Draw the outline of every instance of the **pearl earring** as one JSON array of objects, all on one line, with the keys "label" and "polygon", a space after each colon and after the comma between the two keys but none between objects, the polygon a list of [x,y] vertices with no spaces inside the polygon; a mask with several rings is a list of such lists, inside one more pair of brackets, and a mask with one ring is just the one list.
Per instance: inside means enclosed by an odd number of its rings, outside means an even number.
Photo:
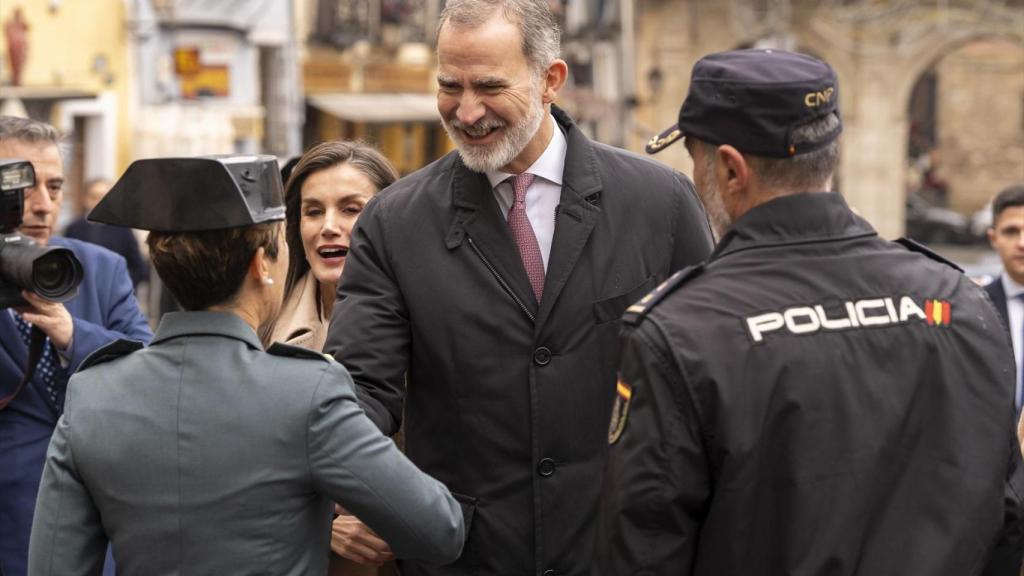
[{"label": "pearl earring", "polygon": [[273,285],[275,283],[274,282],[273,278],[269,277],[265,277],[263,278],[262,279],[262,283],[267,286]]}]

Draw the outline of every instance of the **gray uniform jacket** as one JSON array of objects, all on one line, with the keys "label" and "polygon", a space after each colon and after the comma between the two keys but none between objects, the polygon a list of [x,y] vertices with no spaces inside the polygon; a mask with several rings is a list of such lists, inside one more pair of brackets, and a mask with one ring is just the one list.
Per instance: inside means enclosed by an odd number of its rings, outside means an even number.
[{"label": "gray uniform jacket", "polygon": [[109,538],[120,575],[217,574],[324,575],[328,559],[332,501],[340,503],[390,543],[396,556],[438,564],[453,561],[460,553],[465,532],[460,508],[443,485],[419,471],[370,421],[357,405],[350,376],[341,365],[314,352],[279,346],[265,353],[255,332],[236,315],[213,312],[185,312],[165,315],[149,348],[122,355],[110,348],[98,352],[70,382],[65,409],[49,446],[30,543],[30,575],[98,574]]}]

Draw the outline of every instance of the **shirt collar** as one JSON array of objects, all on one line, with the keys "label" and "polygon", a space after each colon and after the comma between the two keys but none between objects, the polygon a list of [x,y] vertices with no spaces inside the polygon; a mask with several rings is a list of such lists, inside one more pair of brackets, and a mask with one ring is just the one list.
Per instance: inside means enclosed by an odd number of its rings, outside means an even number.
[{"label": "shirt collar", "polygon": [[170,312],[162,316],[151,344],[157,344],[163,341],[183,336],[213,335],[234,338],[245,343],[251,348],[262,349],[262,345],[255,331],[238,316],[232,313],[211,311],[187,311],[185,312]]},{"label": "shirt collar", "polygon": [[[544,152],[525,172],[529,173],[558,185],[562,186],[567,146],[566,139],[559,125],[549,112],[548,117],[553,126],[552,136]],[[493,189],[509,178],[516,175],[497,170],[487,172],[486,175]]]},{"label": "shirt collar", "polygon": [[852,212],[841,195],[834,192],[814,192],[793,194],[776,198],[753,208],[738,219],[723,236],[712,258],[754,247],[812,241],[878,235],[869,223]]},{"label": "shirt collar", "polygon": [[1011,278],[1004,272],[1001,276],[1002,285],[1006,296],[1007,301],[1014,299],[1024,293],[1024,285],[1018,283]]}]

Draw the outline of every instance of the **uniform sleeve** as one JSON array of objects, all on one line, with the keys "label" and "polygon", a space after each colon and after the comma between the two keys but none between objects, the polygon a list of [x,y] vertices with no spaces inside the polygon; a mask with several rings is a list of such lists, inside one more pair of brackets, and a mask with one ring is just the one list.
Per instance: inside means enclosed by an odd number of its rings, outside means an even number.
[{"label": "uniform sleeve", "polygon": [[[609,434],[610,444],[596,535],[593,575],[597,576],[656,575],[660,574],[685,575],[691,573],[700,527],[710,492],[710,479],[697,421],[685,380],[669,356],[667,345],[648,320],[639,330],[625,336],[621,371]],[[628,403],[624,406],[624,395],[629,393]]]},{"label": "uniform sleeve", "polygon": [[1024,521],[1024,467],[1017,439],[1015,436],[1010,443],[1010,455],[1007,475],[1004,491],[1004,521],[982,576],[1016,576],[1024,573]]},{"label": "uniform sleeve", "polygon": [[64,414],[59,420],[48,449],[35,510],[30,539],[28,573],[35,576],[101,575],[107,546],[107,538],[102,528],[100,516],[77,471],[72,449],[72,400],[69,394]]},{"label": "uniform sleeve", "polygon": [[388,543],[396,557],[439,565],[453,562],[460,556],[464,540],[464,523],[461,508],[444,485],[422,472],[399,451],[395,444],[376,428],[356,402],[350,377],[340,365],[332,364],[314,394],[309,416],[308,459],[316,490],[341,505],[357,517]]},{"label": "uniform sleeve", "polygon": [[385,243],[386,225],[379,198],[369,202],[355,227],[343,275],[338,287],[337,298],[323,351],[332,355],[349,370],[356,385],[357,396],[366,413],[385,435],[392,436],[400,428],[410,341],[409,322],[404,300],[391,269]]},{"label": "uniform sleeve", "polygon": [[674,175],[681,190],[681,194],[673,195],[677,202],[671,268],[671,272],[708,260],[714,247],[714,240],[704,208],[698,197],[692,181],[685,175],[675,171]]},{"label": "uniform sleeve", "polygon": [[[99,348],[115,340],[124,338],[148,343],[152,337],[148,322],[141,311],[123,258],[117,257],[106,284],[102,289],[98,290],[102,308],[101,313],[104,319],[101,323],[88,321],[80,318],[73,318],[73,332],[71,348],[66,354],[69,360],[68,373],[75,372],[83,360]],[[96,279],[102,278],[97,274]]]}]

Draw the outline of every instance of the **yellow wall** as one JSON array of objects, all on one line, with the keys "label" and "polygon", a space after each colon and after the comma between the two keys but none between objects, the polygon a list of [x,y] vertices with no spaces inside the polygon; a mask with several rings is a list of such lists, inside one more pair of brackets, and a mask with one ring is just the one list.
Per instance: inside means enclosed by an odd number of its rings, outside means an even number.
[{"label": "yellow wall", "polygon": [[[20,7],[29,28],[27,57],[22,74],[22,84],[27,87],[80,89],[90,92],[113,91],[118,103],[117,134],[117,170],[122,171],[131,159],[131,137],[129,111],[130,86],[129,51],[125,20],[124,0],[64,0],[52,3],[48,0],[1,0],[0,5],[0,31],[11,18],[15,9]],[[6,41],[0,41],[0,56],[3,62],[3,84],[10,84],[10,73]],[[102,73],[92,70],[98,54],[106,57],[107,71]],[[108,84],[105,77],[109,74],[113,80]],[[56,4],[56,9],[51,11],[50,6]]]}]

